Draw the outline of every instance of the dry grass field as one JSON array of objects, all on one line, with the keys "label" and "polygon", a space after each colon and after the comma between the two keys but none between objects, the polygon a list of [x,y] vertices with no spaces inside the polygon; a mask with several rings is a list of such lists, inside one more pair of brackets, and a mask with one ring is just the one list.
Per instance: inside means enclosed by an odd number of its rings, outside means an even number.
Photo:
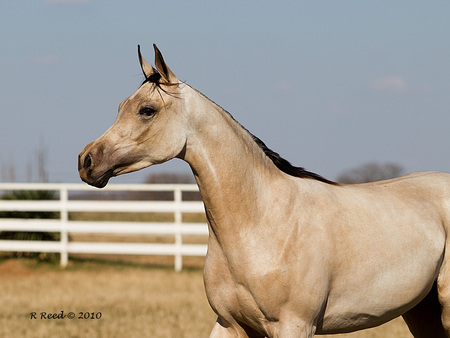
[{"label": "dry grass field", "polygon": [[[201,269],[191,269],[176,273],[170,268],[152,267],[147,264],[134,263],[130,264],[81,260],[71,261],[69,268],[61,269],[56,265],[47,264],[24,260],[5,260],[0,262],[0,337],[208,337],[215,320],[215,315],[209,307],[204,292]],[[404,323],[399,319],[380,327],[351,334],[330,336],[335,337],[361,338],[392,337],[398,338],[411,337]],[[62,310],[66,316],[73,311],[75,319],[40,319],[41,312],[60,314]],[[78,319],[81,312],[83,316],[92,317],[92,313],[101,319]],[[36,312],[37,319],[31,319],[31,312]]]},{"label": "dry grass field", "polygon": [[[216,318],[208,305],[203,289],[202,275],[200,270],[177,272],[167,269],[126,267],[122,265],[113,265],[92,263],[74,264],[64,270],[58,268],[9,260],[0,265],[0,288],[2,292],[0,296],[0,337],[207,337]],[[40,312],[55,313],[62,313],[67,314],[72,311],[75,315],[75,319],[40,319]],[[78,319],[81,311],[83,315],[94,313],[94,318],[101,312],[101,319]],[[30,312],[36,312],[37,319],[31,319]]]}]

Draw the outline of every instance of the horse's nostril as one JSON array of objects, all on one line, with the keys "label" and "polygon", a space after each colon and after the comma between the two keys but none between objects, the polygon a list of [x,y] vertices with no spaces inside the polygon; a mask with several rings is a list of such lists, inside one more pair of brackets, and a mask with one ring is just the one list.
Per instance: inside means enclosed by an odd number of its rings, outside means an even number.
[{"label": "horse's nostril", "polygon": [[92,161],[91,156],[89,153],[85,158],[84,163],[84,168],[87,169],[92,165]]}]

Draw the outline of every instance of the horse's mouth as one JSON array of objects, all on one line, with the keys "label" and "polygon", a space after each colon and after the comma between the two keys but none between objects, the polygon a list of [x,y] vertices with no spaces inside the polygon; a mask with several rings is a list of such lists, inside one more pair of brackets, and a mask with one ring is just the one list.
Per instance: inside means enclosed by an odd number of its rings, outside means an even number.
[{"label": "horse's mouth", "polygon": [[113,170],[111,169],[104,173],[100,176],[96,178],[89,177],[88,175],[82,175],[80,174],[81,179],[86,183],[90,185],[98,188],[102,188],[106,186],[109,181],[109,179],[113,176]]}]

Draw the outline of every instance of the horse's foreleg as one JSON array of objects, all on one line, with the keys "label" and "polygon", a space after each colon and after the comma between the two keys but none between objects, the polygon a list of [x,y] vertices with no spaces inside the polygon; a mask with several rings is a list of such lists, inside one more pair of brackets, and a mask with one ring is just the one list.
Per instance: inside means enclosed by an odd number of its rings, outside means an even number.
[{"label": "horse's foreleg", "polygon": [[314,337],[315,330],[311,325],[307,325],[303,323],[297,323],[293,322],[291,323],[281,324],[276,336],[277,337],[281,338],[288,337],[293,337],[310,338]]},{"label": "horse's foreleg", "polygon": [[230,325],[224,321],[219,317],[216,322],[210,335],[210,338],[236,338],[243,337],[241,338],[258,337],[263,337],[263,336],[252,334],[248,334],[245,329],[238,325]]},{"label": "horse's foreleg", "polygon": [[230,326],[225,326],[221,323],[219,318],[218,318],[211,332],[210,337],[211,338],[223,338],[242,337],[246,337],[248,336],[241,335],[237,335],[237,331],[236,333]]},{"label": "horse's foreleg", "polygon": [[442,313],[441,317],[442,323],[448,337],[450,337],[450,247],[447,242],[446,249],[444,256],[444,259],[441,267],[437,281],[437,289],[439,301],[441,305],[441,309]]},{"label": "horse's foreleg", "polygon": [[425,337],[430,337],[443,338],[447,337],[441,321],[441,306],[438,299],[437,286],[436,288],[436,282],[427,296],[417,305],[412,309],[403,315],[403,317],[414,337],[418,338]]}]

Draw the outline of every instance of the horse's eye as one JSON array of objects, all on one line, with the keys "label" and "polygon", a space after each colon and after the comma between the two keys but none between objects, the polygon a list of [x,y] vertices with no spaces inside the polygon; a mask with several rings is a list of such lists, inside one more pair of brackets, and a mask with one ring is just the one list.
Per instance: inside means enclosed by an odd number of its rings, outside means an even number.
[{"label": "horse's eye", "polygon": [[156,112],[156,110],[151,107],[145,106],[146,107],[142,107],[139,111],[139,115],[145,117],[152,117]]}]

